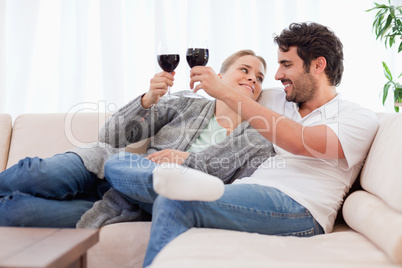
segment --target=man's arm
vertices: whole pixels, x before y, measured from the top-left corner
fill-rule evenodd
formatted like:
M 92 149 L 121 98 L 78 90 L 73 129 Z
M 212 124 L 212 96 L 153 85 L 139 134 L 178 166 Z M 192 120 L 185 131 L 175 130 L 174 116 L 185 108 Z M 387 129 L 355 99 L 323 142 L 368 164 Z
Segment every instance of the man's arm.
M 343 159 L 345 156 L 340 142 L 337 136 L 331 128 L 325 125 L 311 126 L 304 126 L 255 102 L 246 96 L 238 92 L 223 84 L 214 74 L 212 69 L 203 67 L 205 68 L 192 68 L 191 88 L 195 82 L 202 82 L 195 87 L 195 91 L 203 88 L 210 96 L 223 101 L 232 109 L 242 116 L 243 119 L 248 121 L 252 127 L 259 131 L 264 137 L 276 145 L 293 154 L 319 158 L 322 159 Z
M 345 157 L 341 144 L 337 136 L 331 128 L 325 125 L 309 126 L 304 126 L 253 101 L 242 94 L 233 90 L 227 89 L 222 98 L 229 107 L 236 111 L 267 139 L 278 146 L 293 154 L 319 158 L 322 159 L 341 159 Z

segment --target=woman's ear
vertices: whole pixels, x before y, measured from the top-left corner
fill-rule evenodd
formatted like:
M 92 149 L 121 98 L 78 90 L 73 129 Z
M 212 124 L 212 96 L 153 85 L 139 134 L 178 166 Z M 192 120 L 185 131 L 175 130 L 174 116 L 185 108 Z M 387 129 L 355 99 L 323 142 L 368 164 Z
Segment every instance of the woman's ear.
M 222 78 L 222 74 L 219 73 L 218 76 L 221 80 Z

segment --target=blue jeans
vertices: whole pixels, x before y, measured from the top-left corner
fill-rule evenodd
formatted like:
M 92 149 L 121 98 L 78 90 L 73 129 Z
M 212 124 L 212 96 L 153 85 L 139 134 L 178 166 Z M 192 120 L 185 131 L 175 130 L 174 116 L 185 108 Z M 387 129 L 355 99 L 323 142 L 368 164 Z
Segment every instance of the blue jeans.
M 123 195 L 128 200 L 133 203 L 137 204 L 144 210 L 149 213 L 152 213 L 152 207 L 154 202 L 158 195 L 153 188 L 153 171 L 157 165 L 157 164 L 147 159 L 135 154 L 127 153 L 123 153 L 119 154 L 113 155 L 105 162 L 105 178 L 112 187 Z
M 157 253 L 168 243 L 180 234 L 193 227 L 213 228 L 253 232 L 270 235 L 293 236 L 311 236 L 324 233 L 323 229 L 315 220 L 307 209 L 286 195 L 275 188 L 252 184 L 242 184 L 226 185 L 224 194 L 219 200 L 212 202 L 188 201 L 180 201 L 168 199 L 157 195 L 153 189 L 152 172 L 156 164 L 144 158 L 131 154 L 114 155 L 105 163 L 105 177 L 114 188 L 131 200 L 141 204 L 153 204 L 153 209 L 151 235 L 144 262 L 144 267 L 150 265 Z
M 106 190 L 110 188 L 106 181 L 98 179 L 94 174 L 89 172 L 84 166 L 80 157 L 73 153 L 67 153 L 63 154 L 59 154 L 49 158 L 43 159 L 35 157 L 22 159 L 15 165 L 0 173 L 0 226 L 41 227 L 67 227 L 74 228 L 77 222 L 86 211 L 91 208 L 94 202 L 99 199 Z

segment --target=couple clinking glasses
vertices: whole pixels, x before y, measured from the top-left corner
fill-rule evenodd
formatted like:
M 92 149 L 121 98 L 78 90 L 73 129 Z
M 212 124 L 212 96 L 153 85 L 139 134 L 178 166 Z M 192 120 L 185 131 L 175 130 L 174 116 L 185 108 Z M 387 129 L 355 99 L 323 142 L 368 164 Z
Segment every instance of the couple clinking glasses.
M 107 143 L 105 147 L 81 148 L 46 159 L 25 159 L 15 166 L 0 173 L 0 225 L 27 226 L 45 226 L 46 221 L 53 218 L 53 226 L 73 227 L 83 214 L 100 198 L 98 189 L 112 187 L 128 201 L 137 204 L 140 210 L 152 214 L 151 235 L 143 267 L 149 266 L 157 253 L 174 238 L 192 227 L 227 229 L 275 235 L 309 236 L 331 232 L 336 216 L 345 195 L 356 178 L 378 127 L 378 120 L 373 112 L 345 100 L 335 91 L 343 75 L 343 50 L 341 41 L 328 27 L 315 23 L 293 23 L 273 39 L 278 45 L 278 69 L 275 76 L 284 86 L 284 90 L 273 92 L 264 107 L 256 102 L 260 94 L 266 67 L 265 61 L 250 51 L 239 51 L 224 61 L 218 75 L 210 67 L 196 66 L 190 72 L 190 86 L 196 91 L 202 89 L 216 100 L 182 98 L 160 103 L 159 98 L 173 85 L 174 73 L 162 72 L 153 76 L 148 92 L 138 97 L 117 111 L 105 125 L 100 134 L 101 141 Z M 180 201 L 157 195 L 152 186 L 152 167 L 169 161 L 208 173 L 219 178 L 225 183 L 223 195 L 217 201 Z M 115 154 L 118 149 L 148 137 L 153 137 L 144 157 L 127 153 Z M 278 170 L 268 163 L 278 158 L 285 159 L 286 167 Z M 211 159 L 222 159 L 230 164 L 212 165 Z M 135 164 L 149 161 L 151 168 L 143 169 Z M 39 205 L 28 208 L 24 202 Z M 28 172 L 28 166 L 36 172 Z M 218 132 L 226 133 L 219 138 Z M 6 216 L 12 210 L 12 216 Z

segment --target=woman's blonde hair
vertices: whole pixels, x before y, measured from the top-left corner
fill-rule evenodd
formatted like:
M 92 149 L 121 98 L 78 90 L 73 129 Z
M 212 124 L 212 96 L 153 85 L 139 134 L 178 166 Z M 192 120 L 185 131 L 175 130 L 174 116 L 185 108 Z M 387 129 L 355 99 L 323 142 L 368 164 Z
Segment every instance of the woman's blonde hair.
M 249 55 L 253 56 L 260 60 L 264 67 L 264 73 L 266 70 L 266 66 L 267 68 L 266 62 L 263 57 L 259 56 L 256 55 L 254 51 L 250 50 L 241 50 L 234 53 L 226 59 L 225 60 L 222 64 L 221 66 L 220 73 L 225 73 L 231 65 L 233 65 L 236 60 L 241 57 Z

